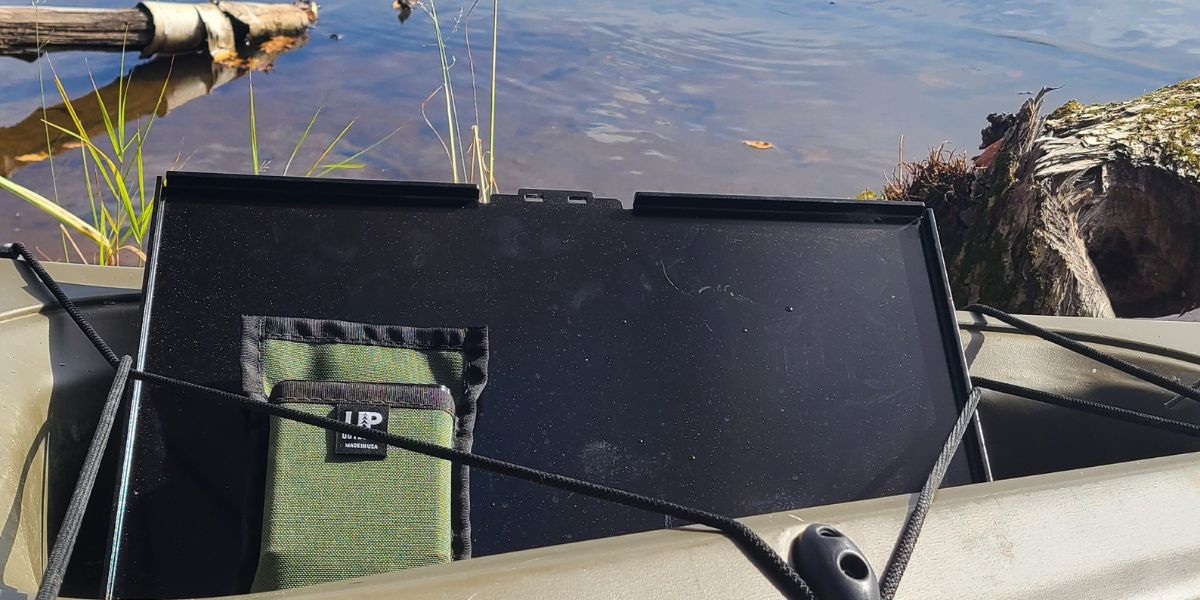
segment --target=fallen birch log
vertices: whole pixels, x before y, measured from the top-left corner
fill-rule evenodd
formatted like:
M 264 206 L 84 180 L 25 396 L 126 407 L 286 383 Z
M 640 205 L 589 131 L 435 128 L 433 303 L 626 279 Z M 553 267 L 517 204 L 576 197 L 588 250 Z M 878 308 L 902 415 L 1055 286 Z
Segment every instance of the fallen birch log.
M 246 2 L 173 3 L 147 0 L 130 9 L 58 8 L 39 6 L 0 7 L 0 54 L 31 57 L 47 51 L 72 50 L 138 51 L 144 56 L 206 50 L 214 60 L 220 61 L 236 55 L 239 47 L 278 36 L 296 37 L 301 35 L 317 20 L 317 4 L 306 2 L 293 4 Z

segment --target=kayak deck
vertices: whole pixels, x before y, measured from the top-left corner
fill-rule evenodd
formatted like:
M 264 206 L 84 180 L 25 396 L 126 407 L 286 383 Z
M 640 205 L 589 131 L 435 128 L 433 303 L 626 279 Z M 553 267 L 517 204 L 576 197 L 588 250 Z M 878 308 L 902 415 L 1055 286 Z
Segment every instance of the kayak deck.
M 899 596 L 912 598 L 971 597 L 986 589 L 990 597 L 1173 597 L 1200 588 L 1189 576 L 1200 553 L 1200 524 L 1183 509 L 1196 505 L 1200 464 L 1186 456 L 1127 461 L 1200 450 L 1196 439 L 987 392 L 980 414 L 995 476 L 1007 481 L 944 490 L 939 493 Z M 0 422 L 0 507 L 9 507 L 0 537 L 4 587 L 32 595 L 111 374 L 109 367 L 27 273 L 8 261 L 0 262 L 0 338 L 8 350 L 8 368 L 0 370 L 0 410 L 9 417 Z M 539 549 L 289 591 L 294 598 L 353 594 L 360 597 L 462 598 L 477 594 L 489 597 L 777 597 L 778 593 L 725 537 L 687 527 Z M 1189 402 L 1169 411 L 1161 406 L 1171 395 L 1009 328 L 961 312 L 964 346 L 973 374 L 1058 393 L 1117 404 L 1194 422 L 1200 417 Z M 1030 319 L 1187 383 L 1200 378 L 1200 324 L 1052 318 Z M 749 517 L 746 522 L 782 552 L 809 521 L 832 523 L 853 538 L 877 568 L 886 560 L 909 505 L 906 496 Z M 136 349 L 141 270 L 51 265 L 52 272 L 63 285 L 119 353 Z

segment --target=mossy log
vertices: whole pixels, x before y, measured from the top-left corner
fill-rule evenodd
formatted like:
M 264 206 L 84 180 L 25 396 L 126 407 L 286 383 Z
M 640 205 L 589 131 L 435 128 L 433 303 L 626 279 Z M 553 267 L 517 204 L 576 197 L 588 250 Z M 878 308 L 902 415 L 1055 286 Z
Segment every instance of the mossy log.
M 1043 119 L 1040 113 L 1047 89 L 1027 101 L 1016 115 L 1005 122 L 1006 130 L 977 160 L 969 195 L 923 198 L 937 213 L 955 298 L 961 303 L 984 302 L 1013 312 L 1100 317 L 1147 317 L 1179 314 L 1200 306 L 1200 78 L 1163 88 L 1126 102 L 1086 106 L 1072 100 Z

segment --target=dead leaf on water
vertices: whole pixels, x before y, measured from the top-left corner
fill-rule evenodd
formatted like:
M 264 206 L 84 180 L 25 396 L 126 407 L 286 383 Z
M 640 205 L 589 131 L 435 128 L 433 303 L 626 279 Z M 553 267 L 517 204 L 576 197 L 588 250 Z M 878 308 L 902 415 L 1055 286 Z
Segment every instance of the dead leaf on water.
M 760 140 L 744 140 L 744 144 L 750 147 L 757 149 L 771 149 L 775 147 L 771 142 Z

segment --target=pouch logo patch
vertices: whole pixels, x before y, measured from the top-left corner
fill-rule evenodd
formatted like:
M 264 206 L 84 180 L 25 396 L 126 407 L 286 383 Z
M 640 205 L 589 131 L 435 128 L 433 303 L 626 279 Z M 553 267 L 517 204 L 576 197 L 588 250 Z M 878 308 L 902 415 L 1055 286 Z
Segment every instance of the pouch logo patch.
M 337 404 L 335 418 L 345 423 L 380 431 L 386 432 L 388 428 L 388 406 L 375 405 Z M 342 432 L 332 432 L 334 442 L 333 453 L 340 455 L 372 456 L 385 457 L 388 449 L 387 445 Z

